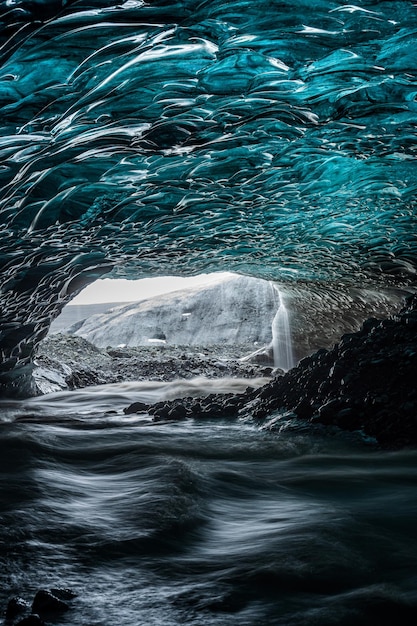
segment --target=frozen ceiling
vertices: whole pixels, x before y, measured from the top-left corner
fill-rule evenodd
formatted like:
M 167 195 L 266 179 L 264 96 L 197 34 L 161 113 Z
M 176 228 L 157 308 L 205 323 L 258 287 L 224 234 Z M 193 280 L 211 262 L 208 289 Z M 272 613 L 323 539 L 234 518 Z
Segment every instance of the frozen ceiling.
M 416 190 L 417 108 L 417 6 L 411 1 L 360 1 L 355 5 L 329 0 L 126 1 L 123 5 L 105 1 L 55 2 L 0 0 L 1 43 L 0 58 L 0 177 L 1 253 L 0 370 L 5 374 L 30 362 L 34 347 L 64 304 L 84 285 L 105 273 L 132 278 L 173 273 L 188 275 L 203 271 L 232 270 L 285 283 L 335 285 L 376 285 L 409 284 L 415 281 L 417 250 Z

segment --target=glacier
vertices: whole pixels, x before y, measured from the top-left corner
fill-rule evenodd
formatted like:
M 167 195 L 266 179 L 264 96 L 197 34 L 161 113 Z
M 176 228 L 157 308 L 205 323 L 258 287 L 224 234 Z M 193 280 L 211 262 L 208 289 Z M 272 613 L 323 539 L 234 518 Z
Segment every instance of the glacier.
M 223 274 L 216 280 L 184 289 L 111 308 L 103 313 L 91 316 L 69 328 L 67 332 L 83 337 L 97 347 L 102 347 L 123 345 L 131 347 L 155 344 L 164 344 L 180 346 L 247 345 L 267 344 L 271 342 L 271 325 L 277 306 L 275 294 L 269 282 L 246 276 Z
M 0 242 L 0 386 L 13 387 L 30 368 L 37 346 L 62 308 L 87 284 L 104 275 L 129 278 L 220 271 L 232 271 L 290 286 L 302 293 L 303 288 L 331 294 L 336 310 L 347 289 L 415 288 L 417 259 L 416 187 L 417 8 L 408 1 L 359 0 L 354 4 L 328 0 L 257 0 L 166 0 L 86 1 L 0 0 L 0 212 L 2 223 Z
M 362 321 L 372 316 L 382 319 L 401 309 L 403 298 L 402 291 L 387 289 L 376 292 L 369 289 L 348 288 L 335 290 L 330 287 L 309 289 L 304 286 L 301 290 L 295 285 L 287 285 L 283 291 L 274 282 L 230 273 L 215 274 L 195 286 L 125 304 L 121 304 L 92 315 L 60 330 L 64 333 L 80 336 L 99 348 L 123 346 L 131 347 L 155 345 L 178 346 L 235 346 L 238 351 L 247 349 L 245 358 L 256 361 L 257 351 L 262 361 L 286 371 L 303 358 L 321 348 L 330 349 L 343 334 L 358 331 Z

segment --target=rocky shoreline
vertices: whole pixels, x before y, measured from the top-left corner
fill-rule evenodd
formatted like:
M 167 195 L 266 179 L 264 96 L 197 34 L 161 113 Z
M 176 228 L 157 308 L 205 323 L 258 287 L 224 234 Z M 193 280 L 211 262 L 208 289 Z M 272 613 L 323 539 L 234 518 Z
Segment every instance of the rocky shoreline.
M 94 385 L 143 380 L 168 382 L 179 378 L 188 379 L 198 376 L 213 378 L 227 377 L 254 378 L 270 376 L 273 368 L 266 363 L 255 363 L 242 359 L 253 350 L 253 345 L 196 347 L 160 345 L 145 347 L 98 348 L 83 338 L 69 335 L 57 334 L 49 337 L 42 342 L 33 374 L 39 394 L 62 390 L 70 390 Z
M 125 413 L 147 411 L 156 420 L 230 416 L 251 418 L 264 423 L 271 429 L 282 427 L 284 411 L 286 423 L 289 419 L 300 419 L 313 424 L 332 425 L 348 431 L 359 431 L 386 448 L 398 448 L 417 445 L 417 295 L 407 298 L 406 305 L 399 314 L 385 320 L 368 319 L 357 333 L 347 334 L 330 350 L 321 350 L 303 360 L 294 368 L 284 375 L 276 376 L 266 385 L 258 389 L 249 389 L 243 394 L 212 395 L 203 399 L 188 398 L 160 403 L 150 406 L 131 406 L 126 408 Z
M 248 378 L 248 390 L 242 394 L 213 394 L 203 398 L 183 398 L 150 405 L 135 403 L 125 409 L 126 413 L 147 412 L 157 421 L 173 419 L 230 417 L 253 419 L 272 429 L 283 427 L 283 413 L 286 421 L 297 419 L 308 423 L 334 426 L 349 431 L 358 431 L 385 447 L 394 448 L 417 445 L 417 295 L 407 297 L 405 308 L 386 320 L 367 319 L 358 332 L 344 335 L 330 350 L 322 349 L 302 360 L 295 368 L 284 374 L 265 364 L 254 363 L 244 358 L 253 346 L 213 346 L 209 348 L 161 346 L 99 349 L 80 337 L 56 335 L 45 340 L 36 362 L 35 379 L 40 393 L 65 389 L 73 389 L 99 384 L 137 380 L 170 381 L 179 378 L 190 379 L 197 376 L 216 378 L 229 376 Z M 250 384 L 250 378 L 271 376 L 270 382 L 256 390 Z

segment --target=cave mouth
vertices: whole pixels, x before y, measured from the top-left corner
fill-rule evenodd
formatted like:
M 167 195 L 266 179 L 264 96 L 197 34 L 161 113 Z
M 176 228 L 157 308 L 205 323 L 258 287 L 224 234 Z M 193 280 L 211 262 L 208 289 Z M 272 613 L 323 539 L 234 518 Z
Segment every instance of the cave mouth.
M 384 288 L 333 287 L 318 285 L 280 285 L 276 282 L 231 272 L 215 272 L 191 277 L 166 276 L 132 280 L 107 278 L 99 279 L 82 290 L 78 296 L 65 307 L 51 325 L 48 336 L 60 332 L 78 335 L 90 341 L 97 347 L 144 347 L 154 344 L 178 346 L 201 346 L 227 344 L 255 349 L 270 346 L 271 352 L 275 333 L 288 336 L 284 343 L 292 343 L 293 335 L 295 355 L 290 361 L 292 366 L 303 357 L 320 348 L 330 348 L 345 332 L 355 332 L 368 317 L 385 318 L 399 310 L 410 289 Z
M 86 288 L 62 313 L 52 325 L 47 338 L 39 345 L 34 375 L 37 387 L 42 393 L 67 388 L 65 381 L 69 381 L 70 388 L 106 382 L 117 382 L 123 374 L 126 380 L 146 378 L 164 380 L 202 376 L 223 377 L 228 375 L 253 378 L 290 370 L 302 359 L 320 349 L 331 349 L 343 334 L 357 332 L 366 318 L 372 317 L 382 319 L 400 310 L 406 291 L 398 289 L 378 289 L 345 287 L 280 285 L 274 282 L 230 272 L 196 275 L 192 278 L 162 277 L 157 279 L 127 280 L 102 279 Z
M 49 335 L 61 332 L 83 337 L 100 348 L 161 346 L 165 349 L 169 347 L 228 348 L 228 352 L 241 356 L 260 347 L 269 348 L 273 365 L 273 322 L 279 309 L 284 310 L 283 296 L 274 282 L 228 272 L 217 272 L 191 277 L 180 277 L 170 276 L 137 280 L 104 279 L 96 281 L 84 290 L 68 305 L 51 325 Z M 285 341 L 290 345 L 290 332 Z

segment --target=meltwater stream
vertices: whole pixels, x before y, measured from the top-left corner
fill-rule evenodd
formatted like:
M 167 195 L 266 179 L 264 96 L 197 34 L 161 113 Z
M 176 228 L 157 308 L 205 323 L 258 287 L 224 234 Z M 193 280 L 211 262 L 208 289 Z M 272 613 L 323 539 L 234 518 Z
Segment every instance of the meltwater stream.
M 265 430 L 250 422 L 219 420 L 152 424 L 146 416 L 124 416 L 122 408 L 134 399 L 148 402 L 181 394 L 197 393 L 208 381 L 201 380 L 170 383 L 133 383 L 55 394 L 31 400 L 1 403 L 0 566 L 2 608 L 14 594 L 30 599 L 39 588 L 68 587 L 78 593 L 68 612 L 52 623 L 75 626 L 166 626 L 193 625 L 302 626 L 415 624 L 417 611 L 417 570 L 416 513 L 417 452 L 383 452 L 349 435 L 298 426 L 278 432 Z M 222 388 L 244 389 L 247 381 L 221 380 Z
M 296 362 L 293 351 L 289 312 L 286 307 L 282 295 L 275 284 L 271 282 L 271 288 L 275 294 L 278 304 L 276 313 L 272 321 L 272 348 L 275 368 L 279 368 L 286 372 L 295 366 Z

